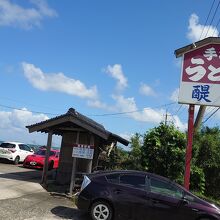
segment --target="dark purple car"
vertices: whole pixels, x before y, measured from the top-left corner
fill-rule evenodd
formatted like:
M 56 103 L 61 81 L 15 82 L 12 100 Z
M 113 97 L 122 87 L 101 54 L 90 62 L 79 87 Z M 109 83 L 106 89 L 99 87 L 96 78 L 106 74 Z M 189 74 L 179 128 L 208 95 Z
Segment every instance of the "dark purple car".
M 110 172 L 103 172 L 84 176 L 82 187 L 77 199 L 77 207 L 82 210 L 89 212 L 93 220 L 109 220 L 113 219 L 134 220 L 220 220 L 220 209 L 214 205 L 203 200 L 194 195 L 179 185 L 166 178 L 154 174 L 137 171 L 112 171 Z

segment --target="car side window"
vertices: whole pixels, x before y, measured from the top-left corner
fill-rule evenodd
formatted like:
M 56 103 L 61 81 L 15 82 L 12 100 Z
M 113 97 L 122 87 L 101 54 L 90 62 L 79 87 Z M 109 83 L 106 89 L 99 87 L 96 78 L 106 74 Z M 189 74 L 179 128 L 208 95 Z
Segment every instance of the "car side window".
M 120 184 L 133 187 L 146 190 L 146 179 L 144 175 L 137 175 L 129 174 L 125 174 L 120 176 Z
M 27 151 L 31 151 L 31 148 L 29 146 L 25 145 L 24 144 L 24 149 Z
M 189 201 L 193 202 L 194 200 L 195 202 L 195 197 L 194 197 L 191 195 L 187 193 L 185 193 L 184 197 Z
M 16 145 L 15 144 L 7 143 L 2 143 L 1 145 L 0 143 L 0 147 L 3 148 L 16 148 Z
M 150 191 L 154 193 L 156 193 L 167 196 L 175 198 L 180 199 L 183 197 L 183 190 L 182 190 L 176 186 L 171 182 L 167 182 L 153 177 L 150 180 Z
M 107 175 L 106 178 L 108 182 L 112 183 L 119 184 L 119 179 L 120 175 L 118 174 L 109 174 L 111 175 Z
M 23 144 L 19 144 L 20 151 L 21 150 L 25 150 L 24 145 Z
M 28 145 L 20 144 L 19 147 L 21 150 L 30 151 L 31 150 L 30 147 L 26 146 Z

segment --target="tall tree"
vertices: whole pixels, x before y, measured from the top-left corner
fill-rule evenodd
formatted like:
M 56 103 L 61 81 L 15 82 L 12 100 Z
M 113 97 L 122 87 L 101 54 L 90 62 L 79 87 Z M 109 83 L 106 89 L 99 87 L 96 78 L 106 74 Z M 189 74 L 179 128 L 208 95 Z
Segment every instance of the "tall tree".
M 127 163 L 129 155 L 129 152 L 126 151 L 121 148 L 122 147 L 116 146 L 111 152 L 109 156 L 105 158 L 105 168 L 109 170 L 114 170 L 127 169 Z
M 176 129 L 173 124 L 169 125 L 162 123 L 158 126 L 150 130 L 144 135 L 143 146 L 142 160 L 142 164 L 145 169 L 149 171 L 172 179 L 177 181 L 177 182 L 181 183 L 183 178 L 185 157 L 186 139 L 185 134 Z
M 197 133 L 194 140 L 194 146 L 196 150 L 195 163 L 195 164 L 203 170 L 205 177 L 205 194 L 213 197 L 218 198 L 220 197 L 220 129 L 217 127 L 211 128 L 207 127 L 203 127 L 200 132 Z
M 141 164 L 142 156 L 142 138 L 141 134 L 137 133 L 131 137 L 131 147 L 130 145 L 131 150 L 130 150 L 128 158 L 126 164 L 127 164 L 127 168 L 130 169 L 139 170 L 143 170 L 142 163 Z

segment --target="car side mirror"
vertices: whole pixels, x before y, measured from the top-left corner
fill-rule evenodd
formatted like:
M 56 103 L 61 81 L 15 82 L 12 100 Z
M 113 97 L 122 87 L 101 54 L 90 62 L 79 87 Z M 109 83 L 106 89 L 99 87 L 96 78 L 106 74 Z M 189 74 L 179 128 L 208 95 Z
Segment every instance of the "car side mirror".
M 181 200 L 183 205 L 188 205 L 189 204 L 189 200 L 184 196 L 184 198 L 183 196 Z

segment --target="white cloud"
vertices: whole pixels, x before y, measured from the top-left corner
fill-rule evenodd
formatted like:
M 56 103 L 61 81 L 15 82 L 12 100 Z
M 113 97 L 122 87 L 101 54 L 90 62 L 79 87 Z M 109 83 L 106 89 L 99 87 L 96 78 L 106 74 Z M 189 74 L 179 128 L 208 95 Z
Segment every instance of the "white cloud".
M 107 108 L 107 104 L 100 102 L 102 101 L 97 100 L 91 101 L 90 100 L 87 102 L 88 106 L 96 108 L 105 109 Z
M 122 133 L 118 135 L 125 139 L 129 141 L 131 140 L 131 137 L 135 134 L 129 133 Z
M 212 37 L 217 37 L 219 33 L 217 29 L 213 26 L 209 26 L 209 25 L 206 26 L 199 24 L 199 17 L 195 14 L 193 14 L 190 16 L 189 23 L 187 37 L 187 38 L 193 42 L 195 42 L 199 40 L 203 39 L 207 37 L 214 36 Z M 200 35 L 202 34 L 202 36 Z M 201 36 L 201 39 L 200 37 Z
M 139 90 L 140 93 L 146 96 L 156 96 L 156 94 L 154 90 L 149 86 L 143 83 L 141 83 Z
M 128 86 L 127 82 L 127 78 L 125 77 L 123 72 L 122 67 L 120 64 L 116 64 L 112 66 L 110 65 L 109 64 L 105 70 L 105 72 L 109 74 L 112 77 L 117 80 L 117 87 L 120 91 L 121 90 L 127 87 Z
M 97 90 L 96 86 L 94 86 L 88 89 L 81 81 L 70 78 L 66 76 L 62 73 L 53 73 L 49 74 L 45 73 L 39 68 L 36 67 L 32 64 L 30 64 L 23 62 L 22 65 L 24 72 L 25 76 L 33 86 L 34 87 L 40 90 L 45 91 L 56 91 L 65 93 L 70 95 L 77 96 L 83 98 L 96 99 L 98 95 L 97 94 Z
M 180 118 L 176 115 L 172 116 L 173 117 L 169 120 L 172 122 L 173 122 L 173 123 L 179 130 L 184 131 L 187 129 L 187 123 L 185 123 L 181 122 Z
M 164 121 L 166 113 L 171 116 L 171 114 L 164 109 L 155 109 L 148 107 L 150 108 L 145 108 L 141 111 L 139 111 L 136 105 L 135 99 L 133 97 L 131 98 L 124 98 L 122 95 L 118 96 L 113 96 L 113 98 L 116 102 L 116 109 L 117 107 L 118 111 L 125 112 L 130 112 L 125 115 L 137 121 L 144 122 L 148 122 L 154 124 L 159 124 L 159 123 Z M 177 115 L 173 115 L 169 120 L 169 122 L 173 122 L 175 126 L 181 130 L 185 130 L 187 126 L 187 124 L 186 123 L 182 123 L 178 116 Z
M 31 125 L 49 119 L 47 115 L 43 114 L 34 114 L 30 111 L 29 111 L 25 108 L 24 108 L 20 110 L 4 111 L 0 111 L 0 134 L 1 132 L 0 140 L 3 141 L 16 141 L 23 142 L 29 144 L 37 144 L 46 145 L 47 143 L 47 134 L 37 133 L 38 132 L 30 133 L 29 133 L 27 128 L 26 127 L 27 125 Z M 52 146 L 57 147 L 59 147 L 61 142 L 61 136 L 53 135 L 52 142 Z
M 32 7 L 26 8 L 14 3 L 10 0 L 0 0 L 0 25 L 3 26 L 10 26 L 19 27 L 25 29 L 29 29 L 36 26 L 40 26 L 41 22 L 44 18 L 45 17 L 53 17 L 57 16 L 57 14 L 55 10 L 49 7 L 46 1 L 47 0 L 30 0 L 29 2 L 33 4 L 31 5 L 36 7 Z
M 23 110 L 14 110 L 10 112 L 6 111 L 0 111 L 0 119 L 1 123 L 0 124 L 0 134 L 1 132 L 0 140 L 5 141 L 17 141 L 29 143 L 42 143 L 42 135 L 36 133 L 32 134 L 29 134 L 27 129 L 26 126 L 29 125 L 46 120 L 48 119 L 47 115 L 43 114 L 34 114 L 26 109 L 26 108 L 21 109 Z M 46 144 L 46 137 L 45 140 L 44 144 Z
M 106 103 L 102 102 L 101 101 L 97 99 L 98 100 L 88 100 L 87 103 L 88 106 L 94 108 L 105 110 L 109 112 L 115 112 L 115 107 L 114 105 L 110 105 Z
M 131 141 L 131 137 L 135 134 L 129 133 L 119 133 L 118 135 L 126 140 L 130 142 Z M 124 150 L 126 151 L 130 151 L 131 149 L 131 145 L 130 144 L 127 146 L 124 145 L 119 143 L 118 141 L 117 146 L 118 146 Z
M 121 95 L 119 96 L 113 96 L 113 98 L 116 102 L 116 107 L 119 111 L 124 112 L 131 112 L 133 113 L 128 113 L 127 116 L 134 119 L 134 120 L 143 122 L 160 123 L 163 119 L 165 112 L 166 111 L 162 109 L 158 110 L 155 110 L 151 108 L 146 108 L 139 112 L 133 97 L 129 98 L 125 98 Z
M 21 109 L 23 110 L 13 110 L 12 112 L 0 111 L 0 121 L 1 121 L 0 125 L 0 129 L 11 129 L 11 131 L 16 130 L 16 131 L 23 130 L 27 124 L 28 125 L 33 124 L 41 121 L 49 119 L 47 118 L 49 117 L 44 114 L 39 114 L 35 115 L 31 112 L 29 111 L 25 108 Z
M 102 109 L 106 110 L 111 111 L 115 109 L 111 106 L 107 105 L 107 104 L 102 102 L 99 100 L 88 100 L 87 105 L 90 107 L 101 109 Z
M 55 10 L 49 7 L 46 0 L 30 0 L 30 2 L 35 5 L 36 5 L 36 6 L 39 10 L 40 13 L 45 16 L 52 17 L 57 16 L 57 14 Z
M 179 88 L 175 89 L 171 95 L 170 100 L 174 102 L 178 102 L 179 90 Z

